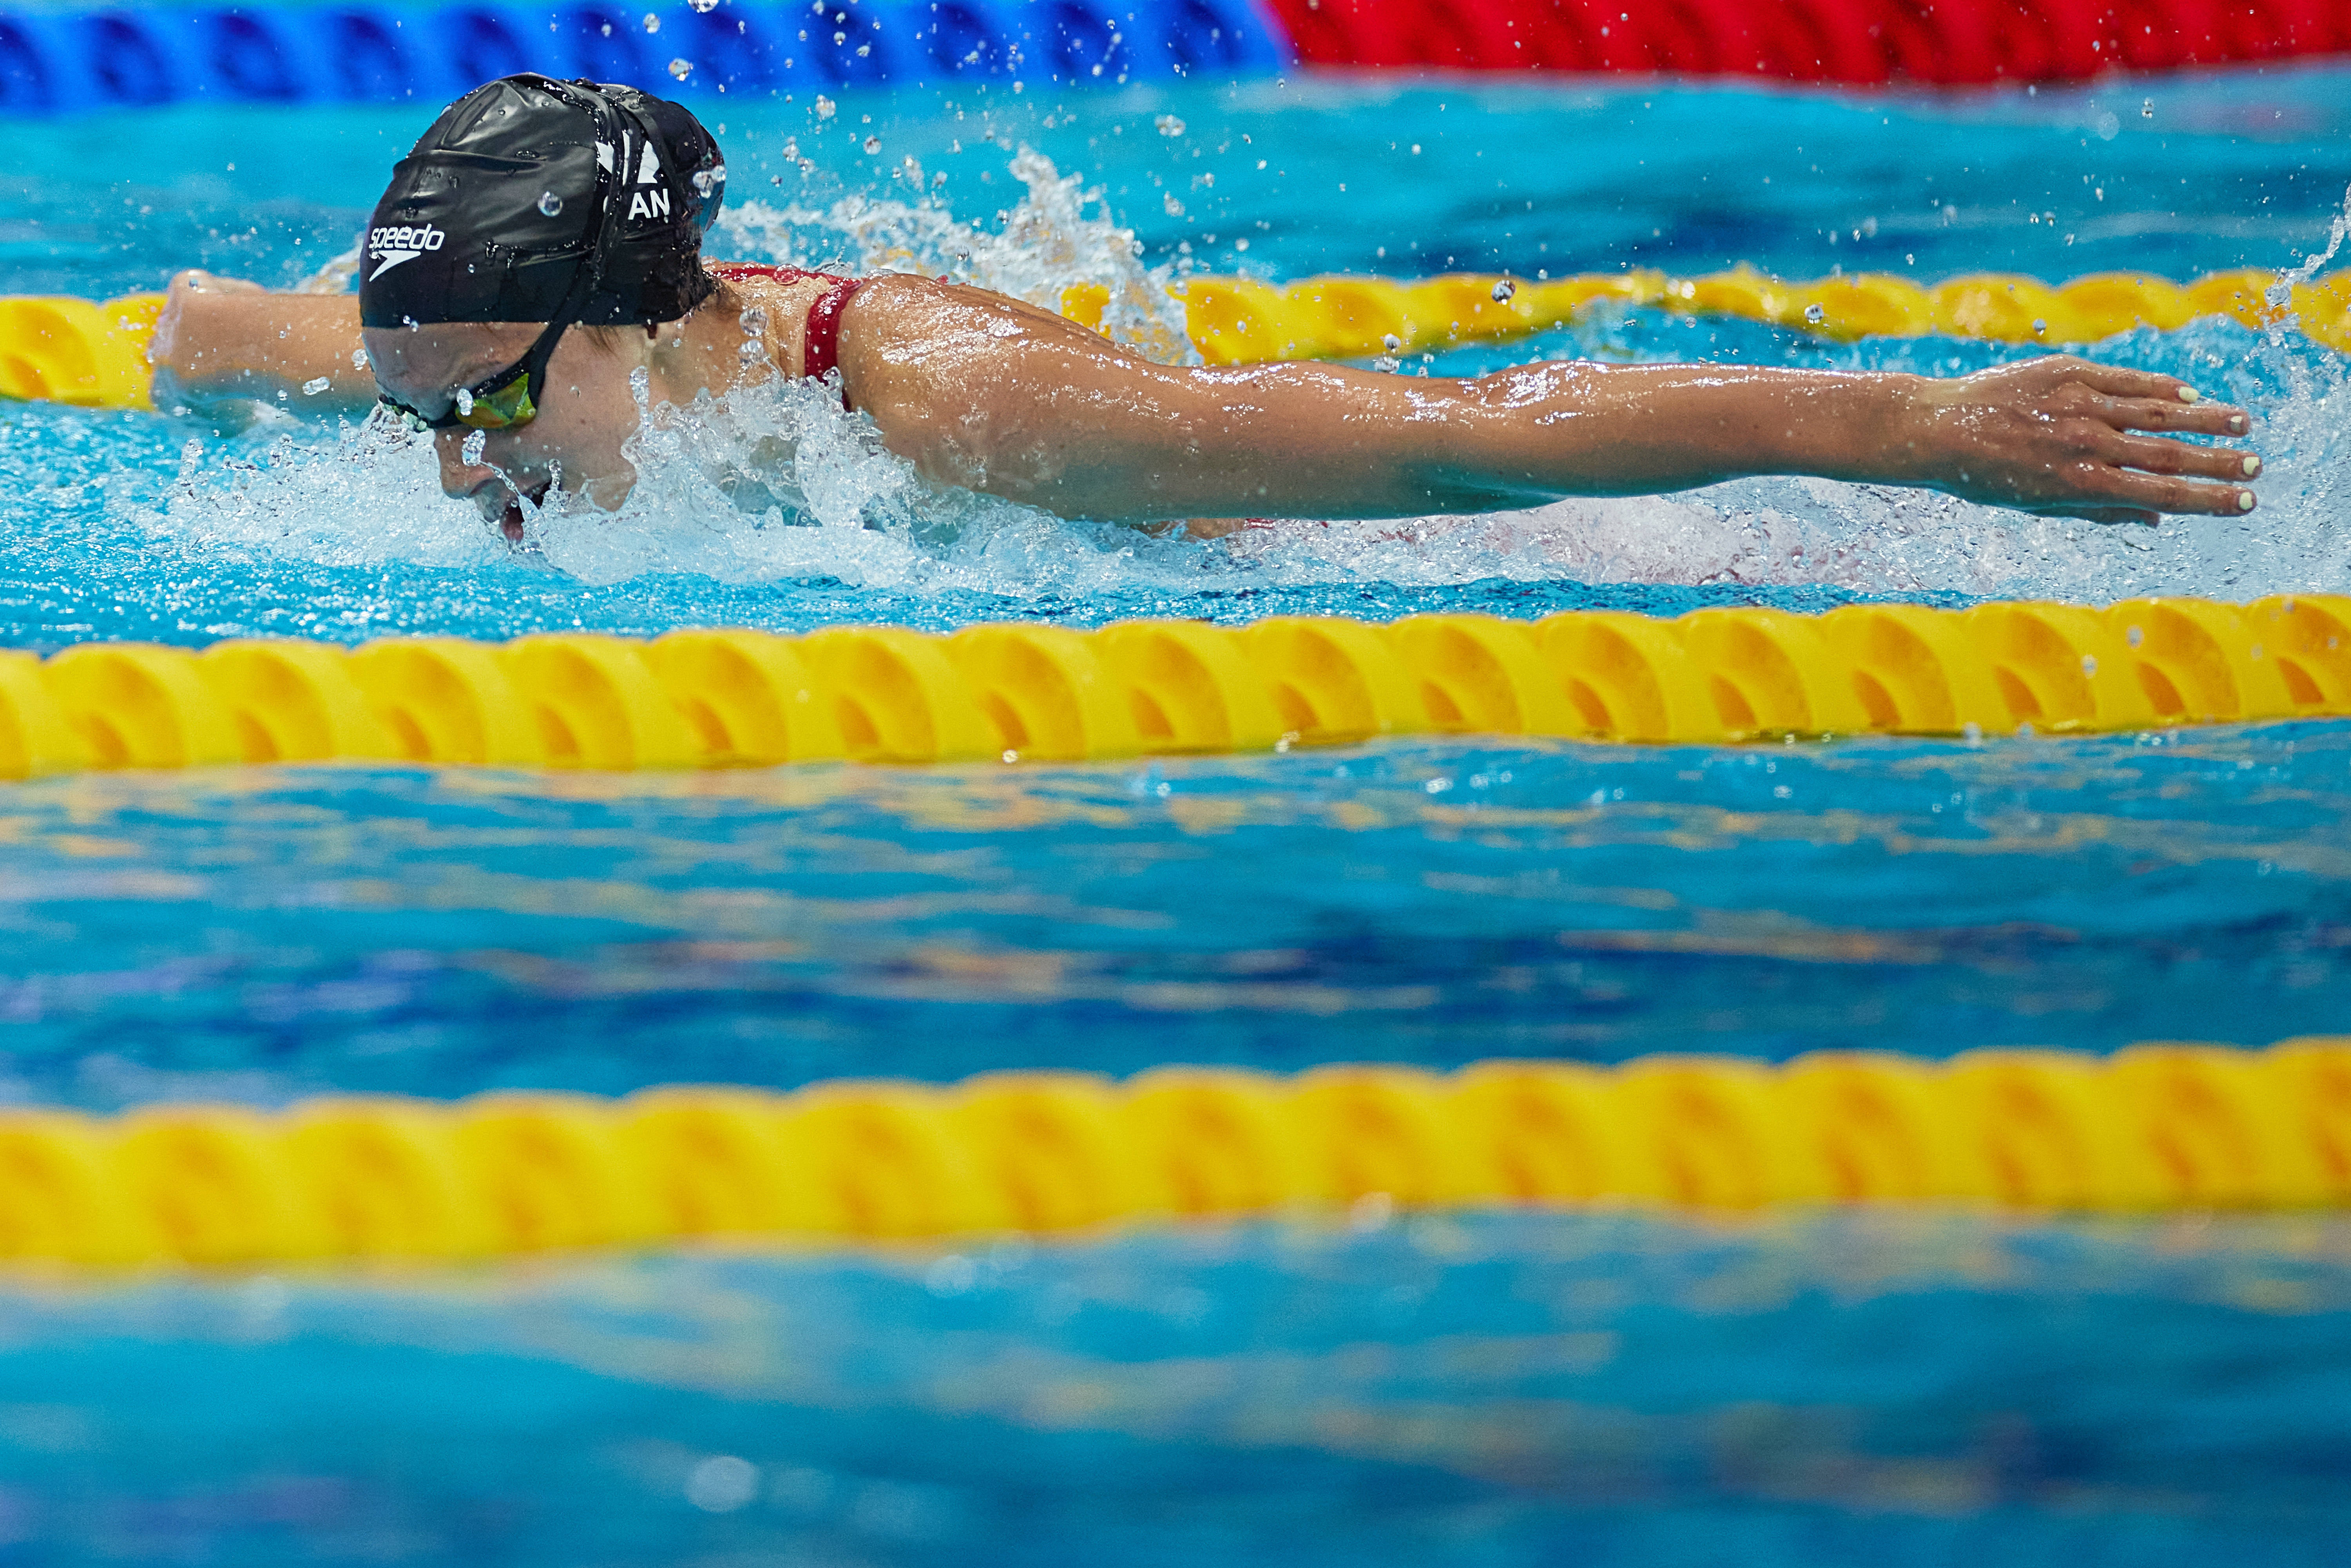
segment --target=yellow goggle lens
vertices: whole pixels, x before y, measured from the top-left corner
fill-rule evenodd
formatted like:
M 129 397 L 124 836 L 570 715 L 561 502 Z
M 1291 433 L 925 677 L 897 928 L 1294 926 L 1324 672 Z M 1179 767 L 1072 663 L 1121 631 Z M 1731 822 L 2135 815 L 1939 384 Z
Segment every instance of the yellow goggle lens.
M 457 414 L 459 421 L 468 427 L 480 430 L 500 430 L 528 423 L 536 417 L 536 409 L 530 394 L 528 375 L 524 375 L 509 385 L 475 398 L 470 407 Z

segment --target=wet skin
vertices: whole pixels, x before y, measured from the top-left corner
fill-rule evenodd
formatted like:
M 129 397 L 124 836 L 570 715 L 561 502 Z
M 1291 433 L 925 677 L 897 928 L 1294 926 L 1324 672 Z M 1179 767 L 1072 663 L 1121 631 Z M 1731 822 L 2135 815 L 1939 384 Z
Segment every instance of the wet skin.
M 1419 379 L 1307 362 L 1215 369 L 1159 366 L 1053 314 L 973 287 L 890 275 L 864 286 L 841 313 L 840 364 L 847 396 L 923 475 L 1071 516 L 1140 523 L 1192 518 L 1198 533 L 1224 532 L 1233 517 L 1366 517 L 1522 507 L 1563 496 L 1665 493 L 1749 475 L 1792 474 L 1926 487 L 2046 515 L 2153 524 L 2162 513 L 2237 516 L 2252 509 L 2259 459 L 2237 447 L 2189 445 L 2170 436 L 2242 437 L 2251 424 L 2242 410 L 2204 401 L 2176 378 L 2052 355 L 1953 379 L 1706 365 L 1536 364 L 1470 380 Z M 486 433 L 476 462 L 464 460 L 465 430 L 436 432 L 444 487 L 518 538 L 525 497 L 559 487 L 603 508 L 620 506 L 635 480 L 621 447 L 638 422 L 630 373 L 644 369 L 653 405 L 799 370 L 806 307 L 821 285 L 757 283 L 653 334 L 616 329 L 607 344 L 574 329 L 556 350 L 538 419 L 518 431 Z M 538 332 L 537 324 L 451 325 L 366 332 L 372 379 L 353 371 L 350 350 L 360 338 L 351 297 L 273 295 L 183 274 L 158 330 L 158 405 L 193 397 L 264 396 L 326 376 L 335 401 L 360 402 L 381 388 L 429 416 L 447 410 L 455 391 L 513 364 Z M 745 310 L 766 310 L 761 354 L 744 363 Z

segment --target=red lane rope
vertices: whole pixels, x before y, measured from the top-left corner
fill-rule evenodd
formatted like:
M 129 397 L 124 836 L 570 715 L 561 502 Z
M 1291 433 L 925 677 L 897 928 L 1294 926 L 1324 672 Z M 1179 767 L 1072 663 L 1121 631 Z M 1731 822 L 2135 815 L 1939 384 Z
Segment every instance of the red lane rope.
M 1737 76 L 1856 84 L 1905 80 L 1949 85 L 2087 79 L 2115 70 L 2147 71 L 2351 51 L 2351 5 L 2340 0 L 1270 0 L 1303 63 L 1322 66 Z

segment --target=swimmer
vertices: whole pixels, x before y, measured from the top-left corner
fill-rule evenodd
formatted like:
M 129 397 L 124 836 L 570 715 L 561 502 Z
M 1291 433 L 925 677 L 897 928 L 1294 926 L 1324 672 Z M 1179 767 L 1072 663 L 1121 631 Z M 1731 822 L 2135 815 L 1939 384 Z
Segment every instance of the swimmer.
M 2051 355 L 1954 378 L 1698 364 L 1538 363 L 1472 379 L 1410 378 L 1310 361 L 1207 369 L 1158 364 L 1048 311 L 978 288 L 910 275 L 847 279 L 790 268 L 705 264 L 701 246 L 725 193 L 717 143 L 685 109 L 632 89 L 518 74 L 474 89 L 444 112 L 395 170 L 362 246 L 358 295 L 281 294 L 193 272 L 174 278 L 154 341 L 155 402 L 167 409 L 324 386 L 305 405 L 378 406 L 434 434 L 443 487 L 518 542 L 533 508 L 557 495 L 615 509 L 636 481 L 622 446 L 640 423 L 632 382 L 642 371 L 653 407 L 784 377 L 825 378 L 921 476 L 1073 517 L 1228 532 L 1242 517 L 1365 518 L 1521 508 L 1564 497 L 1666 493 L 1748 476 L 1794 475 L 1920 487 L 2043 515 L 2153 525 L 2163 513 L 2238 516 L 2253 508 L 2258 457 L 2170 436 L 2243 437 L 2249 417 L 2166 375 Z

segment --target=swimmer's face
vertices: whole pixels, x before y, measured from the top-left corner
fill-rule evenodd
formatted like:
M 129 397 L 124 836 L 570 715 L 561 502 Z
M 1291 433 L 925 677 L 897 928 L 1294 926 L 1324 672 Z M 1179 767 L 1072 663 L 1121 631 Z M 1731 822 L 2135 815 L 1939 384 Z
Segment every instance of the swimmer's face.
M 475 432 L 461 426 L 434 431 L 443 488 L 450 497 L 468 499 L 511 539 L 520 539 L 524 519 L 517 497 L 542 500 L 555 485 L 602 509 L 618 508 L 634 485 L 635 472 L 622 453 L 624 441 L 638 428 L 638 411 L 630 385 L 631 371 L 648 361 L 651 340 L 639 332 L 614 333 L 621 346 L 610 348 L 580 327 L 565 331 L 552 353 L 536 418 L 517 429 Z M 378 383 L 384 392 L 430 420 L 450 413 L 458 389 L 477 385 L 517 362 L 545 329 L 539 323 L 433 324 L 412 329 L 368 329 L 363 335 Z M 482 437 L 477 461 L 465 461 L 465 443 L 477 433 Z

